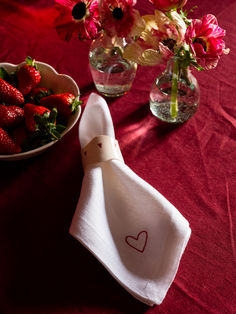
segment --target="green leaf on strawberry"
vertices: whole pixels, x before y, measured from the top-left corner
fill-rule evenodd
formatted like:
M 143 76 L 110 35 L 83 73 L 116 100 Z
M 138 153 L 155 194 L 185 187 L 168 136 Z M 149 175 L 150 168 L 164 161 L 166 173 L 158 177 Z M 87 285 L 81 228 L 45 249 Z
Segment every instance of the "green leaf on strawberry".
M 33 59 L 29 56 L 27 56 L 25 60 L 26 64 L 27 65 L 31 66 L 38 70 L 38 68 L 35 62 L 35 59 Z
M 56 124 L 57 110 L 58 109 L 54 108 L 50 111 L 52 112 L 47 111 L 42 115 L 36 114 L 34 117 L 36 123 L 35 127 L 35 131 L 39 131 L 40 137 L 43 139 L 49 140 L 50 141 L 55 140 L 59 140 L 61 137 L 61 132 L 65 130 L 66 127 L 62 125 L 58 124 Z
M 0 67 L 0 78 L 1 78 L 6 81 L 8 81 L 9 75 L 7 71 L 2 67 Z
M 71 111 L 73 115 L 76 111 L 77 111 L 79 107 L 82 103 L 82 101 L 79 101 L 79 96 L 76 96 L 71 105 Z
M 2 79 L 13 86 L 14 87 L 18 86 L 17 85 L 17 79 L 16 72 L 14 71 L 10 72 L 10 73 L 6 71 L 7 70 L 2 67 L 0 69 L 0 78 Z

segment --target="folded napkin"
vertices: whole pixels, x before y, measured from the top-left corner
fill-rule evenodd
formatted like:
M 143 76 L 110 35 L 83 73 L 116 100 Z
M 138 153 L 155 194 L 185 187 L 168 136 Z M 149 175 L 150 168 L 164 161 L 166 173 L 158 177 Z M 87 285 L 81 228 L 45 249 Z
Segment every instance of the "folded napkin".
M 84 168 L 85 172 L 80 196 L 70 229 L 70 234 L 83 244 L 104 266 L 110 273 L 128 292 L 141 301 L 149 305 L 160 304 L 164 298 L 176 274 L 180 260 L 191 234 L 191 230 L 187 221 L 172 204 L 167 201 L 159 192 L 139 177 L 124 163 L 118 143 L 115 139 L 113 124 L 107 104 L 103 98 L 93 93 L 89 98 L 83 113 L 79 127 L 79 137 Z

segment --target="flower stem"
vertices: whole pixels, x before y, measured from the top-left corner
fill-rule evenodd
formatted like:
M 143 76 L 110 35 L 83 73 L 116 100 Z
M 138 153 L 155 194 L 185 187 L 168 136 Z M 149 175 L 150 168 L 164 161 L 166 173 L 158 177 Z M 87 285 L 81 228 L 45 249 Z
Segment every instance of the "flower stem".
M 179 70 L 179 66 L 178 59 L 176 58 L 174 58 L 173 69 L 172 79 L 171 94 L 171 105 L 170 109 L 171 113 L 171 118 L 176 118 L 178 113 L 178 97 L 177 99 L 178 93 L 178 86 Z

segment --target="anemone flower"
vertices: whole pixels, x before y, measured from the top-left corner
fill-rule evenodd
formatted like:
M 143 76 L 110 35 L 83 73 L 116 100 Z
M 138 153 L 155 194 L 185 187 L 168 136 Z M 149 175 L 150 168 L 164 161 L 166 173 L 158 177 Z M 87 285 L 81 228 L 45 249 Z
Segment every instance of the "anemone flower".
M 219 59 L 221 55 L 229 53 L 229 49 L 225 49 L 225 44 L 223 38 L 225 35 L 225 30 L 219 27 L 216 17 L 213 15 L 209 14 L 200 19 L 194 19 L 188 28 L 185 35 L 186 41 L 190 46 L 193 53 L 196 57 L 198 63 L 205 69 L 212 69 L 216 67 L 218 63 Z
M 99 15 L 98 6 L 98 0 L 55 0 L 55 5 L 59 13 L 57 17 L 55 22 L 57 31 L 60 37 L 64 40 L 69 41 L 72 36 L 77 36 L 81 39 L 93 39 L 97 37 L 100 29 Z
M 108 36 L 113 37 L 115 36 L 120 37 L 127 37 L 127 35 L 131 33 L 132 27 L 136 24 L 138 24 L 138 20 L 139 16 L 138 11 L 132 7 L 136 4 L 136 0 L 102 0 L 100 6 L 100 11 L 101 23 L 102 27 Z
M 155 10 L 155 15 L 149 15 L 143 16 L 143 20 L 145 21 L 145 30 L 147 31 L 156 30 L 156 34 L 157 38 L 159 33 L 159 41 L 163 41 L 167 43 L 170 41 L 174 42 L 174 44 L 175 48 L 176 48 L 182 45 L 185 37 L 186 27 L 186 25 L 181 16 L 175 11 L 171 11 L 170 14 L 170 18 L 168 17 L 162 12 L 158 10 Z M 145 32 L 141 35 L 146 42 L 149 38 L 145 38 Z
M 156 10 L 154 15 L 147 15 L 142 17 L 145 22 L 145 28 L 138 39 L 133 43 L 130 44 L 125 48 L 124 57 L 141 65 L 152 66 L 156 65 L 167 60 L 174 55 L 175 49 L 176 49 L 183 44 L 186 27 L 185 23 L 177 12 L 171 12 L 171 20 L 163 13 L 157 10 Z

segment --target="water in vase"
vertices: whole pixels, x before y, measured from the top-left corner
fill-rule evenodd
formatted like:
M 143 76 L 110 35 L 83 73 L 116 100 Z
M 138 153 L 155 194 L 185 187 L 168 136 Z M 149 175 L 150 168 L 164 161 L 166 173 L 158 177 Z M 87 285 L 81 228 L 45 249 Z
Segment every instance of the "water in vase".
M 158 118 L 163 121 L 171 123 L 182 123 L 186 121 L 192 117 L 196 112 L 198 107 L 200 96 L 198 84 L 196 79 L 190 72 L 186 72 L 188 75 L 187 79 L 183 76 L 180 77 L 178 82 L 177 101 L 178 105 L 177 116 L 172 118 L 171 113 L 171 98 L 172 78 L 172 74 L 165 73 L 156 79 L 152 87 L 150 94 L 150 109 L 154 116 Z
M 107 48 L 99 47 L 89 52 L 90 68 L 93 79 L 96 87 L 99 92 L 106 96 L 113 97 L 121 96 L 127 92 L 131 88 L 133 80 L 136 74 L 137 64 L 126 60 L 122 57 L 122 53 L 119 47 Z

